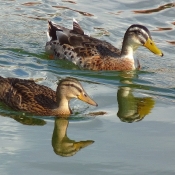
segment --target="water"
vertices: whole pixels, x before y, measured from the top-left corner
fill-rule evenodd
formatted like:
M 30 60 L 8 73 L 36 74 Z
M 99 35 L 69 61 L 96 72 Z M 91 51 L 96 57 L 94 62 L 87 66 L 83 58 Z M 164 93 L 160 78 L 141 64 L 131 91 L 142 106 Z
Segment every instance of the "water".
M 175 24 L 174 17 L 175 11 L 174 2 L 166 0 L 162 1 L 154 0 L 141 1 L 137 0 L 131 1 L 112 0 L 108 1 L 67 1 L 44 0 L 29 2 L 25 0 L 0 0 L 0 58 L 1 76 L 38 79 L 38 83 L 43 84 L 52 88 L 56 88 L 58 79 L 69 76 L 78 78 L 86 90 L 100 106 L 97 108 L 91 107 L 77 100 L 71 101 L 71 106 L 76 114 L 67 121 L 57 120 L 53 117 L 45 117 L 27 116 L 11 110 L 2 104 L 0 106 L 0 174 L 4 175 L 19 174 L 62 174 L 67 175 L 90 174 L 127 175 L 134 174 L 171 175 L 175 173 L 175 152 L 174 148 L 175 138 L 174 119 L 175 107 L 175 75 L 174 46 Z M 52 20 L 65 26 L 71 28 L 73 16 L 84 30 L 95 37 L 106 40 L 120 48 L 124 33 L 129 26 L 136 23 L 145 25 L 150 30 L 154 40 L 165 56 L 161 58 L 140 47 L 134 56 L 139 59 L 142 66 L 141 71 L 127 72 L 100 72 L 80 70 L 69 62 L 49 60 L 44 51 L 46 40 L 47 20 Z M 91 116 L 86 114 L 101 111 L 107 113 L 100 116 Z M 79 146 L 85 147 L 79 150 Z

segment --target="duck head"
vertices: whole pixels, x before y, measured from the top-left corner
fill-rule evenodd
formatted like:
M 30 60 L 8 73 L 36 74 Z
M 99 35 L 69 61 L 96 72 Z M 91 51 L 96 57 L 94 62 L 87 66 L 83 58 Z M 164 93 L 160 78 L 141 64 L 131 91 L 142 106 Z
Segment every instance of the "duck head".
M 155 54 L 160 56 L 164 56 L 163 55 L 162 51 L 158 48 L 152 39 L 151 35 L 149 31 L 146 27 L 142 25 L 134 24 L 129 27 L 126 32 L 124 38 L 122 50 L 122 55 L 128 55 L 126 54 L 132 55 L 135 50 L 140 46 L 144 46 L 145 47 Z
M 69 105 L 69 101 L 74 98 L 76 98 L 89 104 L 94 106 L 98 106 L 98 105 L 86 92 L 80 83 L 80 82 L 73 78 L 66 78 L 59 81 L 56 93 L 56 96 L 58 105 L 59 113 L 61 109 L 63 112 L 61 113 L 70 113 L 66 110 L 70 110 Z

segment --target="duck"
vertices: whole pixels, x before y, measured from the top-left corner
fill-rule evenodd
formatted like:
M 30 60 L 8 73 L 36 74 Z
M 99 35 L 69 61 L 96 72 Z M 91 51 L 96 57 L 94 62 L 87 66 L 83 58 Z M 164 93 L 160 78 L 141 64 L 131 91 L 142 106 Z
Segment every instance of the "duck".
M 9 107 L 15 110 L 30 113 L 35 115 L 44 116 L 68 116 L 73 113 L 72 112 L 71 107 L 70 109 L 69 103 L 71 99 L 76 98 L 89 104 L 94 106 L 98 106 L 98 105 L 86 92 L 79 81 L 77 79 L 69 77 L 61 79 L 58 83 L 58 85 L 56 91 L 55 91 L 50 88 L 46 86 L 35 83 L 34 80 L 21 79 L 17 78 L 5 78 L 0 76 L 0 101 L 4 103 Z
M 135 61 L 133 55 L 139 46 L 143 46 L 155 54 L 162 57 L 164 55 L 162 51 L 157 47 L 152 38 L 149 30 L 145 26 L 138 24 L 134 24 L 129 27 L 125 32 L 121 50 L 117 48 L 108 42 L 90 36 L 86 34 L 75 19 L 73 21 L 73 29 L 69 29 L 62 26 L 58 25 L 51 21 L 48 21 L 48 30 L 47 34 L 49 39 L 45 46 L 45 50 L 50 56 L 51 54 L 53 59 L 64 59 L 70 61 L 76 65 L 81 69 L 85 69 L 97 71 L 115 70 L 118 71 L 127 71 L 134 70 L 141 67 L 139 61 Z

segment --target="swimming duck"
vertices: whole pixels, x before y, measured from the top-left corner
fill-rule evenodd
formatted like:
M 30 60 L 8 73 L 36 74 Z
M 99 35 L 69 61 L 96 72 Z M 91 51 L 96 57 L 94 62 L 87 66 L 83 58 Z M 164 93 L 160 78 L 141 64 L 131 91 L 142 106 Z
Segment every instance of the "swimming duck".
M 10 107 L 15 110 L 23 111 L 37 115 L 52 116 L 65 115 L 69 115 L 72 113 L 70 108 L 69 105 L 69 101 L 73 98 L 77 98 L 87 103 L 92 105 L 97 106 L 97 103 L 89 97 L 89 96 L 85 91 L 82 86 L 76 79 L 72 78 L 66 78 L 59 81 L 56 92 L 51 89 L 50 88 L 43 85 L 36 84 L 33 80 L 27 80 L 15 78 L 4 78 L 0 76 L 0 100 Z
M 73 22 L 73 29 L 71 30 L 68 29 L 59 25 L 57 25 L 50 21 L 48 21 L 49 26 L 48 29 L 48 36 L 50 37 L 50 41 L 46 43 L 45 51 L 53 55 L 55 59 L 65 59 L 70 61 L 77 65 L 82 69 L 97 70 L 116 70 L 120 71 L 125 70 L 133 70 L 137 68 L 134 61 L 133 54 L 136 49 L 140 46 L 144 46 L 156 55 L 163 56 L 162 50 L 159 50 L 153 41 L 149 31 L 145 26 L 137 24 L 131 25 L 127 30 L 124 36 L 123 44 L 121 51 L 109 43 L 92 37 L 85 34 L 81 27 L 79 25 L 75 19 Z

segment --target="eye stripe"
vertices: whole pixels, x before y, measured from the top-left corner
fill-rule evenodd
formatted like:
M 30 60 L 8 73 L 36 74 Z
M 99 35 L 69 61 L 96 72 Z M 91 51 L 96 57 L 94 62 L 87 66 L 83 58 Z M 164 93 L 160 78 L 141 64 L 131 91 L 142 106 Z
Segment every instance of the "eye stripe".
M 149 39 L 148 38 L 152 39 L 149 31 L 145 26 L 135 24 L 131 26 L 130 26 L 128 30 L 128 32 L 138 32 L 138 31 L 143 35 L 145 39 Z
M 143 35 L 145 39 L 148 39 L 149 35 L 143 30 L 142 29 L 140 30 L 141 29 L 136 30 L 138 29 L 134 29 L 129 31 L 134 32 L 136 32 L 134 33 L 141 32 L 139 33 Z
M 65 86 L 69 86 L 73 87 L 78 91 L 79 91 L 80 93 L 84 91 L 83 90 L 82 86 L 78 80 L 77 82 L 77 79 L 70 77 L 66 77 L 68 78 L 62 79 L 60 80 L 58 84 L 58 85 Z
M 82 89 L 77 86 L 73 84 L 61 84 L 64 86 L 70 86 L 75 88 L 76 89 L 81 93 L 82 91 Z

